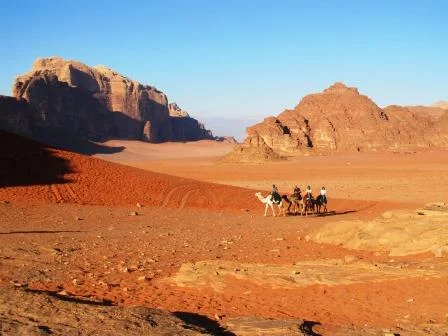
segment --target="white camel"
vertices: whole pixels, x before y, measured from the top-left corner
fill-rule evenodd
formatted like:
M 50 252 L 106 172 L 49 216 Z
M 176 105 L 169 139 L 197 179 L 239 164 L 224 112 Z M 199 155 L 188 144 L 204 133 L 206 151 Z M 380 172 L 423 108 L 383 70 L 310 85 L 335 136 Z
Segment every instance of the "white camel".
M 266 216 L 268 207 L 270 206 L 274 217 L 275 216 L 276 216 L 273 205 L 276 204 L 278 207 L 280 211 L 279 212 L 279 216 L 282 212 L 284 217 L 285 216 L 285 212 L 282 205 L 282 201 L 281 201 L 278 203 L 273 202 L 272 197 L 272 195 L 268 195 L 265 197 L 260 193 L 262 192 L 258 192 L 254 194 L 261 202 L 265 204 L 265 209 L 264 216 Z

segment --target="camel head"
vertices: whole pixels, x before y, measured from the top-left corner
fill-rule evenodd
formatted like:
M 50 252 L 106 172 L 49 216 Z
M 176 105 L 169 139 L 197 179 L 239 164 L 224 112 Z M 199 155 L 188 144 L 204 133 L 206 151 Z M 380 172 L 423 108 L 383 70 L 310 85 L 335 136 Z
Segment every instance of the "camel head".
M 257 192 L 256 194 L 255 192 L 255 196 L 260 200 L 262 200 L 266 199 L 262 194 L 261 192 Z

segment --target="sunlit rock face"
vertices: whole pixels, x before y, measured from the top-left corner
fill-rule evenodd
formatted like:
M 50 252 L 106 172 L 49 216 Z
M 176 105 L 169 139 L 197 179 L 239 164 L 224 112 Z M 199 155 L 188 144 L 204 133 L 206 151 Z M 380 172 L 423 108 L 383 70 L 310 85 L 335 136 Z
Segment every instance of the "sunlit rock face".
M 442 134 L 448 134 L 448 128 L 438 126 L 448 112 L 440 108 L 424 107 L 405 107 L 393 106 L 383 109 L 379 107 L 368 97 L 359 93 L 358 89 L 349 87 L 341 83 L 336 83 L 322 92 L 305 96 L 293 110 L 286 110 L 276 117 L 269 117 L 257 124 L 247 128 L 245 144 L 249 146 L 268 146 L 278 153 L 297 154 L 307 152 L 352 151 L 389 150 L 412 148 L 447 147 L 448 143 Z

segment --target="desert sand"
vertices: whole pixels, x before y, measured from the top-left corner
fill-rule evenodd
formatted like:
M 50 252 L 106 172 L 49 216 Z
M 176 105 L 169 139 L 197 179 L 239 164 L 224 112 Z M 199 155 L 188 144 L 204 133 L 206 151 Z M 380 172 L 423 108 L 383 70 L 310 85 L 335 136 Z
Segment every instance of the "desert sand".
M 8 159 L 3 167 L 0 195 L 0 330 L 4 335 L 27 334 L 117 334 L 117 330 L 129 334 L 178 335 L 445 335 L 448 331 L 448 251 L 447 208 L 441 203 L 430 206 L 426 204 L 445 201 L 448 194 L 448 154 L 442 151 L 419 151 L 388 153 L 341 153 L 325 156 L 302 156 L 284 161 L 259 164 L 235 164 L 222 162 L 222 156 L 233 148 L 228 144 L 205 141 L 186 143 L 145 144 L 140 142 L 115 140 L 102 145 L 124 148 L 112 154 L 98 154 L 92 157 L 45 147 L 18 137 L 2 134 L 3 156 Z M 322 184 L 328 188 L 329 214 L 323 215 L 273 217 L 270 212 L 263 218 L 264 206 L 254 195 L 257 190 L 266 193 L 274 182 L 283 194 L 291 193 L 296 184 L 304 190 L 310 184 L 316 194 Z

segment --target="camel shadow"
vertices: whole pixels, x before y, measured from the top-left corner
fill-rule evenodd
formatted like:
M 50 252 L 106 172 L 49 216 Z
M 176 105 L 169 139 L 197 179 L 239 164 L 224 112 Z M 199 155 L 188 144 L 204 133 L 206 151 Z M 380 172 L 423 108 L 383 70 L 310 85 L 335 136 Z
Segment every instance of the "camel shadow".
M 203 315 L 198 314 L 189 312 L 174 312 L 173 314 L 180 319 L 185 323 L 184 328 L 193 330 L 197 330 L 197 328 L 202 329 L 206 333 L 210 335 L 221 336 L 235 336 L 237 335 L 221 326 L 218 322 L 207 317 Z
M 347 210 L 345 211 L 328 211 L 324 213 L 323 212 L 319 213 L 316 213 L 315 216 L 318 217 L 335 216 L 358 212 L 358 210 Z
M 348 210 L 344 211 L 330 211 L 318 213 L 308 213 L 308 216 L 321 217 L 334 216 L 343 215 L 351 213 L 355 213 L 359 211 L 360 210 Z M 306 217 L 299 212 L 297 213 L 290 213 L 286 216 L 291 217 Z

